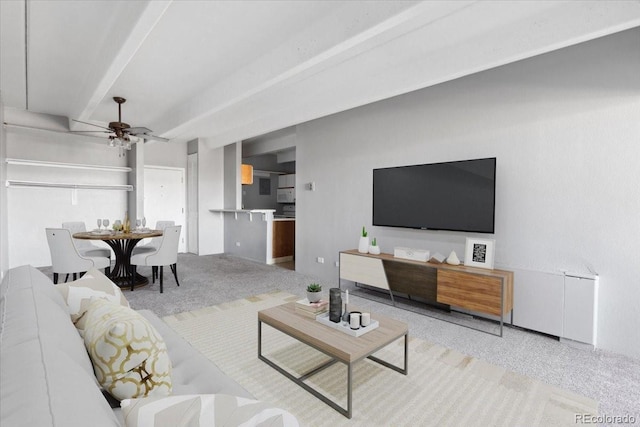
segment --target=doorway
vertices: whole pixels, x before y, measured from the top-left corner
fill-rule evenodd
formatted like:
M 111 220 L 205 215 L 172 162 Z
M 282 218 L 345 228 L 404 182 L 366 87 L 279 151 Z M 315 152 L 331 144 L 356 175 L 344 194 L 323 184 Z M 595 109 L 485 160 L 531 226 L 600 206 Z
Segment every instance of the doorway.
M 185 172 L 184 168 L 176 168 L 153 166 L 145 166 L 144 171 L 144 212 L 148 227 L 154 227 L 157 221 L 174 220 L 176 225 L 183 225 L 179 243 L 179 252 L 186 252 L 185 236 L 187 232 L 185 225 L 185 189 L 184 178 Z

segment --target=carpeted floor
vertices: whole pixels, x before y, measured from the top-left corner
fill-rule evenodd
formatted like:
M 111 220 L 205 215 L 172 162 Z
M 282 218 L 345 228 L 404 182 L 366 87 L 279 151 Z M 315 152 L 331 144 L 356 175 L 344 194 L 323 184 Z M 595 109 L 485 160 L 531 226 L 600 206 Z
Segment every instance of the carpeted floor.
M 300 298 L 284 292 L 274 292 L 166 317 L 165 321 L 195 347 L 242 385 L 257 398 L 289 411 L 299 419 L 302 425 L 319 427 L 343 425 L 358 426 L 530 426 L 575 425 L 575 414 L 596 415 L 598 406 L 596 401 L 516 373 L 419 338 L 411 338 L 409 345 L 409 375 L 405 376 L 368 360 L 358 362 L 354 367 L 353 418 L 349 420 L 301 388 L 257 358 L 257 311 Z M 329 360 L 327 356 L 266 325 L 263 329 L 263 353 L 298 377 Z M 346 366 L 338 363 L 309 378 L 307 383 L 344 407 L 346 403 Z M 379 357 L 402 367 L 403 361 L 403 340 L 398 340 L 375 354 Z
M 362 307 L 408 323 L 411 336 L 448 348 L 500 367 L 588 397 L 599 402 L 599 414 L 610 417 L 632 416 L 636 420 L 630 424 L 640 425 L 640 360 L 601 350 L 591 351 L 573 348 L 550 337 L 514 328 L 506 328 L 503 339 L 377 302 L 352 296 L 352 302 Z M 304 297 L 305 285 L 319 279 L 296 272 L 224 255 L 200 256 L 189 254 L 179 254 L 178 273 L 181 286 L 177 287 L 168 267 L 165 272 L 164 294 L 160 294 L 158 283 L 124 293 L 134 309 L 151 309 L 161 317 L 279 290 Z M 140 268 L 141 273 L 150 277 L 150 269 Z M 333 283 L 323 283 L 326 289 L 337 285 Z M 45 272 L 51 277 L 50 268 L 41 268 Z

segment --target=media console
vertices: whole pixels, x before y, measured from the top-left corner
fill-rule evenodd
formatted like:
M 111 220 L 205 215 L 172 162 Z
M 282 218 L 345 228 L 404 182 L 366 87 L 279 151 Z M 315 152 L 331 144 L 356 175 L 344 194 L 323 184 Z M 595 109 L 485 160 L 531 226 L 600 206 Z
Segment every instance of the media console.
M 395 304 L 393 293 L 400 293 L 424 299 L 428 304 L 447 309 L 451 306 L 500 317 L 500 336 L 502 336 L 504 317 L 513 311 L 513 293 L 514 273 L 506 270 L 492 270 L 463 266 L 415 261 L 398 258 L 386 253 L 377 255 L 363 254 L 355 250 L 340 251 L 339 287 L 343 279 L 390 291 L 391 301 Z

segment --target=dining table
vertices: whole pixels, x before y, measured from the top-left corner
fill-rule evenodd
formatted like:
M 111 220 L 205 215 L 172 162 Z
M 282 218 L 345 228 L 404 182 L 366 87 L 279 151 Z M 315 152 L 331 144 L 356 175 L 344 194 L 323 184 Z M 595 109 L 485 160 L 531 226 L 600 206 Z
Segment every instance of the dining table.
M 132 278 L 134 287 L 145 286 L 148 282 L 148 278 L 136 272 L 133 278 L 129 276 L 132 271 L 130 261 L 133 250 L 140 240 L 147 238 L 159 237 L 163 235 L 163 230 L 143 229 L 137 229 L 129 232 L 106 230 L 96 230 L 85 232 L 74 233 L 72 238 L 87 240 L 100 240 L 105 242 L 113 251 L 115 255 L 115 266 L 111 269 L 109 277 L 118 287 L 130 287 Z

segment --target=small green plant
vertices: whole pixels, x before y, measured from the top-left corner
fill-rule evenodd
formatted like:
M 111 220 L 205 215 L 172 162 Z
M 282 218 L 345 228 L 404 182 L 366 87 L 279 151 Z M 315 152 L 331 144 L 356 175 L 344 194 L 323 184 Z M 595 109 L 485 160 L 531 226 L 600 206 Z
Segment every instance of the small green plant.
M 322 288 L 323 287 L 319 284 L 317 283 L 313 283 L 307 286 L 307 292 L 321 292 Z
M 375 237 L 374 237 L 371 243 L 371 246 L 377 246 L 377 241 Z
M 366 230 L 365 231 L 365 226 L 363 226 L 362 229 L 362 237 L 367 237 L 368 234 Z

